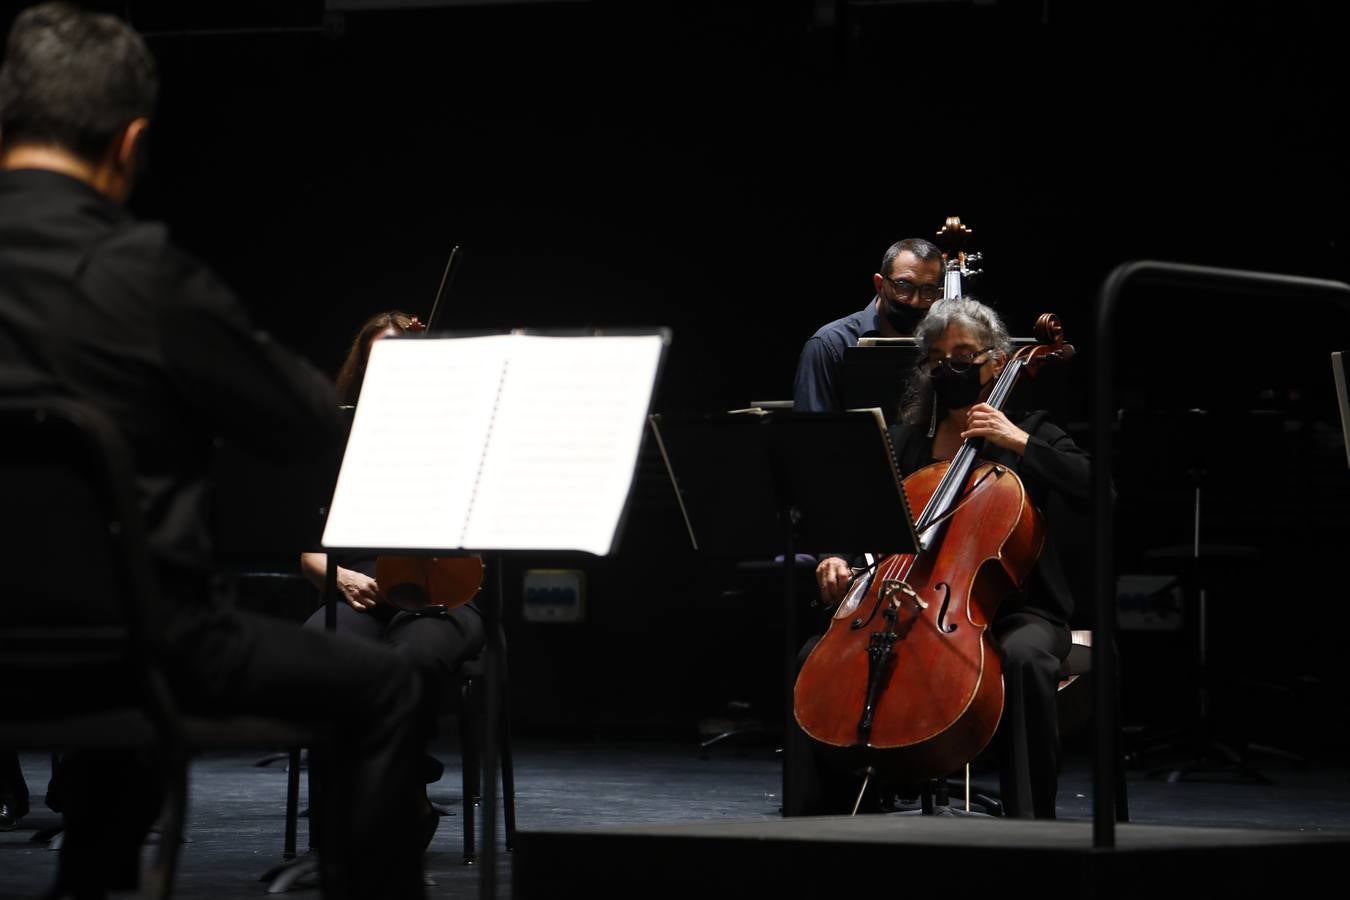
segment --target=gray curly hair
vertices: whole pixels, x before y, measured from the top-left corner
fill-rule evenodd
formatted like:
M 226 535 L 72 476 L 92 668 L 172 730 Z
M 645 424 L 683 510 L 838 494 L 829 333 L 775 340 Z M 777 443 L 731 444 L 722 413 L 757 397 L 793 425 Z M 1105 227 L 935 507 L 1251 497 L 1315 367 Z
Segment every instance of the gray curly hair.
M 1011 337 L 1000 316 L 990 307 L 968 296 L 960 299 L 947 299 L 936 301 L 916 327 L 914 335 L 918 346 L 918 360 L 900 409 L 900 420 L 906 424 L 922 424 L 933 416 L 934 393 L 931 376 L 926 366 L 928 354 L 935 342 L 953 325 L 959 325 L 969 330 L 981 346 L 994 348 L 995 352 L 1007 357 L 1012 349 Z M 938 410 L 939 416 L 945 411 Z

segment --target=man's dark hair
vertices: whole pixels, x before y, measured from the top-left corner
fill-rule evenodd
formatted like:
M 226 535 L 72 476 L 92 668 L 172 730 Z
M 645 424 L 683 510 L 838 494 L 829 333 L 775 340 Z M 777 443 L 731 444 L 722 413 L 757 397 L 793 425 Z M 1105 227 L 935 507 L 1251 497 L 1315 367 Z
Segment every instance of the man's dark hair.
M 921 238 L 908 238 L 896 242 L 889 247 L 885 254 L 879 272 L 885 277 L 889 278 L 894 261 L 902 252 L 909 252 L 923 262 L 937 261 L 942 263 L 942 252 L 936 245 L 929 241 Z
M 141 36 L 114 16 L 85 12 L 65 3 L 55 2 L 33 6 L 17 16 L 8 38 L 4 62 L 0 69 L 0 141 L 6 146 L 22 143 L 55 145 L 92 162 L 100 159 L 119 130 L 135 119 L 153 115 L 159 90 L 155 64 Z

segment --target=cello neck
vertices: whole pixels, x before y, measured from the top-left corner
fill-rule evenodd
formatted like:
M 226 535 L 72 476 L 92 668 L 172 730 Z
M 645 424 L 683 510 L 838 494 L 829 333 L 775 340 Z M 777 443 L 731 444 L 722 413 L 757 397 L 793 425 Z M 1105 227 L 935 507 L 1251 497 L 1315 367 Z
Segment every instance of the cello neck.
M 922 549 L 927 549 L 936 539 L 936 531 L 931 535 L 923 534 L 954 508 L 969 474 L 984 443 L 983 438 L 967 438 L 953 458 L 947 470 L 916 523 L 916 531 L 920 533 Z M 1024 366 L 1023 359 L 1013 356 L 1003 368 L 986 403 L 1001 411 Z

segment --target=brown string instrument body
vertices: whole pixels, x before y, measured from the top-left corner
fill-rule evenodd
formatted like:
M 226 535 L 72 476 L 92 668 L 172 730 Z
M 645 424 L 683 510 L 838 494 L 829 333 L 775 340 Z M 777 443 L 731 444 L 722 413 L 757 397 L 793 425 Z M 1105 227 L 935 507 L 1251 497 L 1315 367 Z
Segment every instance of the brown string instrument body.
M 1004 694 L 1000 656 L 990 628 L 1001 601 L 1020 590 L 1036 564 L 1044 539 L 1043 524 L 1020 479 L 1008 468 L 978 458 L 981 441 L 967 439 L 953 459 L 921 468 L 902 481 L 910 508 L 924 510 L 916 523 L 920 552 L 883 557 L 871 572 L 855 581 L 799 673 L 794 692 L 794 714 L 803 731 L 822 744 L 858 751 L 898 780 L 916 781 L 948 774 L 976 757 L 990 742 L 1001 718 Z M 1045 343 L 1023 349 L 1005 366 L 987 402 L 1000 409 L 1021 371 L 1073 354 L 1056 319 L 1048 314 L 1037 322 L 1037 336 Z
M 390 604 L 400 609 L 415 611 L 432 606 L 452 608 L 466 604 L 474 598 L 481 588 L 484 578 L 484 562 L 477 556 L 434 557 L 394 555 L 381 555 L 376 558 L 376 582 Z

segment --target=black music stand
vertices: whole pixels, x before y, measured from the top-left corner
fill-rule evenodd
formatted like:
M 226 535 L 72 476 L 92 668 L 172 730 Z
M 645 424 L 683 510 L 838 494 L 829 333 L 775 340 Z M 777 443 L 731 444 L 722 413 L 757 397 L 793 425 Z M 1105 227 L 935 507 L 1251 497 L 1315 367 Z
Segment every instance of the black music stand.
M 1304 761 L 1298 755 L 1278 747 L 1244 741 L 1236 746 L 1221 739 L 1213 702 L 1216 684 L 1211 658 L 1210 595 L 1219 575 L 1255 569 L 1261 557 L 1258 547 L 1202 542 L 1208 501 L 1207 492 L 1217 460 L 1213 448 L 1222 446 L 1226 435 L 1245 432 L 1249 440 L 1272 442 L 1280 438 L 1273 422 L 1266 423 L 1263 431 L 1251 414 L 1244 411 L 1194 408 L 1170 412 L 1152 411 L 1151 418 L 1166 425 L 1172 441 L 1167 455 L 1183 466 L 1190 503 L 1186 505 L 1191 540 L 1185 544 L 1144 550 L 1144 562 L 1177 573 L 1185 590 L 1187 625 L 1194 651 L 1193 664 L 1194 717 L 1177 739 L 1144 747 L 1140 753 L 1147 755 L 1178 750 L 1190 755 L 1178 765 L 1151 770 L 1151 775 L 1165 775 L 1168 782 L 1191 780 L 1230 780 L 1248 783 L 1269 783 L 1269 779 L 1252 764 L 1251 754 L 1260 753 L 1298 763 Z
M 783 555 L 785 576 L 783 669 L 785 709 L 785 741 L 793 725 L 793 691 L 796 675 L 796 549 L 805 546 L 821 551 L 866 549 L 878 553 L 916 552 L 917 536 L 891 448 L 878 414 L 871 410 L 840 413 L 773 413 L 650 417 L 695 549 L 720 556 Z M 788 772 L 784 765 L 783 809 L 790 809 Z M 838 473 L 848 473 L 848 491 L 841 490 Z

